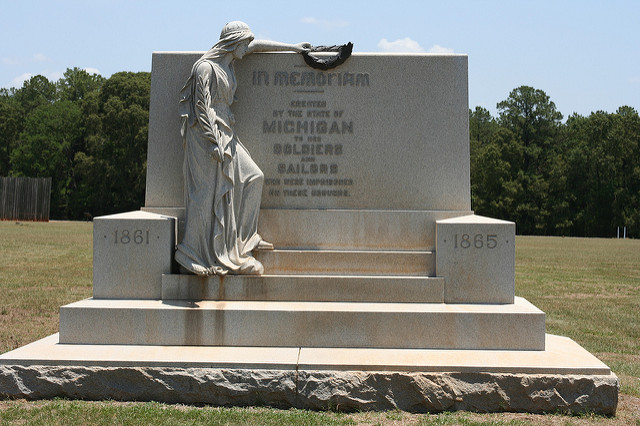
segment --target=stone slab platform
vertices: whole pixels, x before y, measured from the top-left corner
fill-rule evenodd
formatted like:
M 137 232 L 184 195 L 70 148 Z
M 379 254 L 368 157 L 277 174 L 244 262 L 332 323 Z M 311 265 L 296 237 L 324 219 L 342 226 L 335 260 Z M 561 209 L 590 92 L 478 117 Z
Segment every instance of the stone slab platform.
M 187 346 L 114 345 L 65 344 L 59 343 L 59 334 L 57 333 L 1 355 L 0 365 L 51 365 L 117 367 L 163 367 L 251 369 L 284 369 L 419 372 L 450 372 L 471 373 L 476 372 L 538 374 L 589 375 L 612 375 L 610 368 L 570 338 L 548 334 L 545 335 L 545 350 L 538 351 L 410 349 L 275 347 Z
M 104 300 L 88 299 L 60 307 L 60 342 L 72 344 L 121 344 L 294 347 L 341 347 L 544 350 L 545 314 L 523 298 L 516 298 L 515 303 L 503 305 L 420 303 L 293 302 L 255 301 Z
M 162 276 L 162 300 L 170 300 L 287 301 L 346 302 L 385 302 L 408 303 L 444 303 L 444 279 L 440 277 L 378 276 L 333 276 L 329 278 L 324 275 L 263 275 L 259 276 L 237 275 L 204 277 L 182 274 L 167 274 Z
M 389 410 L 398 409 L 417 412 L 452 410 L 547 412 L 556 411 L 575 413 L 587 411 L 614 416 L 617 405 L 619 381 L 607 366 L 573 341 L 565 337 L 546 335 L 546 349 L 542 351 L 512 351 L 373 349 L 204 347 L 110 345 L 79 345 L 59 344 L 56 334 L 0 356 L 0 397 L 35 399 L 59 397 L 99 400 L 103 399 L 155 401 L 225 405 L 265 405 L 314 409 L 365 410 Z
M 335 275 L 404 275 L 435 276 L 436 266 L 435 253 L 430 251 L 410 251 L 380 250 L 373 251 L 353 250 L 275 250 L 254 251 L 254 257 L 265 265 L 265 271 L 270 274 L 312 274 Z

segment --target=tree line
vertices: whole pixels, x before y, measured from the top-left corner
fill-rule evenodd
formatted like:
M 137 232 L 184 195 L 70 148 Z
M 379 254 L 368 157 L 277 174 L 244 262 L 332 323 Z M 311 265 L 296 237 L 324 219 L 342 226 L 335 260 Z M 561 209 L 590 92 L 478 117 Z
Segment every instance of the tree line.
M 470 134 L 472 205 L 477 214 L 515 221 L 519 234 L 604 237 L 616 236 L 617 228 L 626 227 L 629 235 L 637 238 L 640 234 L 640 119 L 637 111 L 628 106 L 622 106 L 614 113 L 596 111 L 585 117 L 574 113 L 563 123 L 563 116 L 544 92 L 527 86 L 521 86 L 510 93 L 507 99 L 497 104 L 498 117 L 493 117 L 486 109 L 479 107 L 470 112 Z
M 66 71 L 61 79 L 55 83 L 40 75 L 32 77 L 18 89 L 0 89 L 0 176 L 52 177 L 50 217 L 56 219 L 81 219 L 93 216 L 139 209 L 144 203 L 150 81 L 150 73 L 119 72 L 107 79 L 74 67 Z
M 497 104 L 498 117 L 493 117 L 487 109 L 479 107 L 469 111 L 472 207 L 477 214 L 515 221 L 519 234 L 586 236 L 614 236 L 618 227 L 626 226 L 630 236 L 640 236 L 640 119 L 637 111 L 627 106 L 620 107 L 615 113 L 595 112 L 586 117 L 574 113 L 563 123 L 563 117 L 545 92 L 526 86 L 513 89 L 507 99 Z M 57 219 L 82 219 L 88 216 L 135 210 L 144 204 L 150 82 L 150 73 L 119 72 L 107 79 L 74 67 L 66 71 L 60 80 L 53 82 L 40 75 L 32 77 L 18 89 L 0 89 L 0 176 L 52 177 L 51 217 Z

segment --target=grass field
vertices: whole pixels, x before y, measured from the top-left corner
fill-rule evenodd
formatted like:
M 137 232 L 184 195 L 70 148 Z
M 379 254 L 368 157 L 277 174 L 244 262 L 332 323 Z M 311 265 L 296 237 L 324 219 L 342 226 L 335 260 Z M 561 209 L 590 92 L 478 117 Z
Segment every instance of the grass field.
M 262 408 L 237 408 L 193 407 L 152 403 L 90 402 L 61 400 L 47 401 L 0 401 L 0 423 L 49 424 L 337 424 L 640 424 L 640 240 L 585 239 L 544 237 L 516 237 L 516 294 L 524 297 L 547 313 L 547 332 L 571 337 L 611 367 L 621 380 L 620 402 L 616 418 L 570 417 L 558 415 L 447 413 L 422 415 L 399 412 L 350 414 Z M 92 296 L 92 223 L 69 222 L 31 223 L 0 222 L 0 352 L 5 352 L 58 331 L 58 306 Z

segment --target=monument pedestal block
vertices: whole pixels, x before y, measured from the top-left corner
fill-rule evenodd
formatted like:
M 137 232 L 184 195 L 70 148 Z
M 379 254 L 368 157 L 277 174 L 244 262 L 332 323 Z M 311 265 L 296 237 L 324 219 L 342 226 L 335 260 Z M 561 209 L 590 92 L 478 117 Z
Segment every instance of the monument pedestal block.
M 445 303 L 513 303 L 515 291 L 515 223 L 474 215 L 470 215 L 436 221 L 437 249 L 436 274 L 445 278 Z
M 93 219 L 93 296 L 97 299 L 157 299 L 161 297 L 162 275 L 170 273 L 176 269 L 174 260 L 176 227 L 176 218 L 140 211 L 97 217 Z

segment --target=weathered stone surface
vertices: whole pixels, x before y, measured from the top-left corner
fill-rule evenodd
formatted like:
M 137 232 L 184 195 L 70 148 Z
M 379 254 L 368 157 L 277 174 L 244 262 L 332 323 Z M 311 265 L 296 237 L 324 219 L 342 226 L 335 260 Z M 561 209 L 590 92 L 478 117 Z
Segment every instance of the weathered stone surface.
M 481 373 L 431 373 L 262 370 L 191 368 L 35 366 L 28 367 L 5 365 L 0 367 L 0 397 L 34 399 L 60 397 L 95 400 L 111 399 L 116 400 L 160 401 L 172 403 L 204 403 L 218 405 L 262 405 L 311 409 L 364 410 L 390 410 L 397 409 L 414 412 L 453 410 L 468 410 L 484 412 L 523 411 L 538 413 L 553 411 L 576 413 L 587 411 L 605 415 L 614 415 L 617 407 L 619 382 L 615 375 L 580 376 L 576 375 L 536 375 Z
M 524 375 L 514 374 L 465 373 L 335 372 L 301 371 L 298 378 L 299 394 L 304 397 L 308 408 L 325 409 L 331 407 L 343 410 L 388 410 L 397 409 L 414 412 L 454 410 L 466 410 L 484 412 L 521 411 L 538 413 L 554 411 L 577 413 L 589 410 L 601 414 L 615 414 L 618 384 L 616 376 Z

